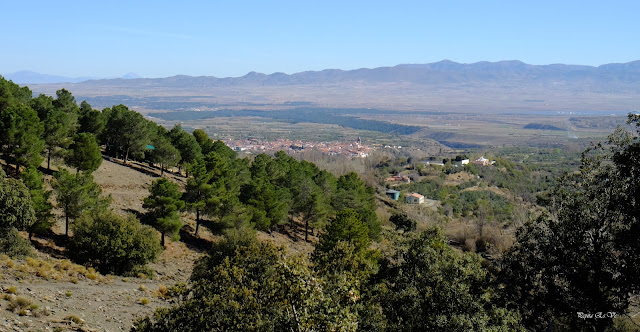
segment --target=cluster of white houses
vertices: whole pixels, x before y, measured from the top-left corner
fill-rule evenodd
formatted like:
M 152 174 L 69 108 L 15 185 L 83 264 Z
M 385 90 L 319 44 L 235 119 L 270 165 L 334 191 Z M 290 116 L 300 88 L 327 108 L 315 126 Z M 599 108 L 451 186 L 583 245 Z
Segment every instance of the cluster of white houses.
M 469 164 L 473 164 L 477 165 L 486 166 L 492 165 L 496 162 L 486 158 L 484 158 L 484 156 L 479 157 L 479 158 L 472 161 L 469 159 L 464 159 L 455 164 L 454 163 L 454 167 L 463 166 Z M 441 162 L 437 162 L 427 161 L 426 164 L 428 165 L 445 166 L 445 164 Z

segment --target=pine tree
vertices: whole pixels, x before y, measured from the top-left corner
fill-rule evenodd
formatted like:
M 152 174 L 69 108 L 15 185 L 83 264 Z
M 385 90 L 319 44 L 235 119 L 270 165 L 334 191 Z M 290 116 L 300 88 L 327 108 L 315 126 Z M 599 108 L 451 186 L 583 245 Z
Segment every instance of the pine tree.
M 43 131 L 43 125 L 40 121 L 36 112 L 26 105 L 17 104 L 8 107 L 0 113 L 0 155 L 9 163 L 14 163 L 16 167 L 16 174 L 19 174 L 20 166 L 36 166 L 40 164 L 42 160 L 40 156 L 44 146 L 44 142 L 41 138 Z
M 56 199 L 65 216 L 65 236 L 69 237 L 69 222 L 81 216 L 82 214 L 91 210 L 98 210 L 107 208 L 110 202 L 110 198 L 105 198 L 101 196 L 102 192 L 100 187 L 93 181 L 93 176 L 89 173 L 81 173 L 71 174 L 66 168 L 54 174 L 55 181 L 52 182 L 52 186 L 56 194 Z
M 206 206 L 206 202 L 211 199 L 214 193 L 212 185 L 208 183 L 210 182 L 211 174 L 207 172 L 205 164 L 203 160 L 198 160 L 189 167 L 190 176 L 187 180 L 186 190 L 184 196 L 185 201 L 188 209 L 196 213 L 196 225 L 195 234 L 197 235 L 199 230 L 201 213 L 203 212 Z
M 35 214 L 35 222 L 29 228 L 29 237 L 31 238 L 33 234 L 40 234 L 48 232 L 53 224 L 53 205 L 49 200 L 51 196 L 52 192 L 44 188 L 44 182 L 42 174 L 34 167 L 30 167 L 22 173 L 22 177 L 23 181 L 29 190 Z
M 66 164 L 77 169 L 79 171 L 91 173 L 99 168 L 102 162 L 102 154 L 100 148 L 97 143 L 94 135 L 90 133 L 82 133 L 75 135 L 74 142 L 70 145 L 69 150 L 65 158 Z
M 183 194 L 178 191 L 178 185 L 164 178 L 154 180 L 149 190 L 151 195 L 144 199 L 143 207 L 149 210 L 148 214 L 152 224 L 161 234 L 161 245 L 165 246 L 165 235 L 169 235 L 174 239 L 178 239 L 180 230 L 183 224 L 179 212 L 185 207 L 185 203 L 181 199 Z

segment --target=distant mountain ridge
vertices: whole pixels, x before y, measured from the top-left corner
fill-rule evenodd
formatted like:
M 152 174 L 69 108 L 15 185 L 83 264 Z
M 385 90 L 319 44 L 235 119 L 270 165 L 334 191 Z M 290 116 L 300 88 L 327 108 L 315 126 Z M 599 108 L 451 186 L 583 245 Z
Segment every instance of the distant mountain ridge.
M 610 83 L 626 85 L 640 83 L 640 60 L 626 63 L 614 63 L 597 66 L 555 64 L 547 65 L 530 65 L 517 60 L 493 62 L 476 62 L 469 65 L 446 60 L 428 64 L 402 64 L 392 67 L 364 68 L 352 70 L 328 69 L 317 71 L 308 71 L 291 74 L 279 73 L 267 74 L 252 72 L 240 77 L 219 78 L 212 76 L 195 76 L 179 75 L 163 78 L 131 78 L 125 85 L 157 86 L 177 86 L 194 85 L 199 87 L 208 86 L 283 85 L 301 85 L 355 82 L 372 82 L 376 83 L 393 82 L 402 82 L 425 85 L 439 85 L 469 83 L 498 83 L 523 81 L 530 82 L 579 82 L 587 84 Z M 108 80 L 93 80 L 84 83 L 99 85 L 119 85 L 124 83 L 122 78 Z
M 7 79 L 11 80 L 15 83 L 20 84 L 39 84 L 62 83 L 78 83 L 90 80 L 96 80 L 101 78 L 93 77 L 70 77 L 55 75 L 43 74 L 27 70 L 20 71 L 3 75 Z M 140 78 L 139 75 L 130 72 L 121 77 L 127 79 Z
M 520 112 L 525 111 L 609 111 L 636 110 L 640 108 L 640 61 L 593 66 L 556 64 L 544 65 L 532 65 L 517 61 L 481 62 L 466 64 L 446 60 L 429 64 L 402 64 L 391 67 L 365 68 L 351 70 L 329 69 L 318 71 L 308 71 L 291 74 L 279 73 L 267 74 L 252 72 L 240 77 L 187 76 L 179 75 L 163 78 L 98 79 L 75 83 L 29 84 L 33 92 L 54 95 L 57 89 L 66 88 L 80 99 L 87 99 L 93 106 L 108 107 L 121 103 L 149 110 L 212 110 L 231 107 L 239 108 L 284 109 L 295 107 L 292 103 L 313 107 L 341 108 L 369 108 L 399 110 Z
M 516 60 L 493 62 L 484 61 L 468 64 L 459 63 L 448 60 L 426 64 L 401 64 L 391 67 L 363 68 L 351 70 L 329 69 L 318 71 L 307 71 L 290 74 L 281 73 L 265 74 L 252 71 L 241 77 L 227 77 L 178 75 L 162 78 L 143 78 L 134 73 L 128 73 L 119 78 L 70 77 L 42 74 L 31 71 L 21 71 L 4 75 L 6 78 L 22 84 L 73 83 L 83 83 L 97 85 L 121 85 L 125 79 L 128 85 L 146 85 L 177 86 L 192 85 L 203 86 L 266 85 L 299 85 L 341 83 L 357 81 L 364 82 L 403 82 L 428 85 L 484 82 L 523 81 L 537 82 L 552 81 L 578 81 L 636 83 L 640 82 L 640 60 L 624 63 L 614 63 L 597 66 L 557 64 L 543 65 L 532 65 Z

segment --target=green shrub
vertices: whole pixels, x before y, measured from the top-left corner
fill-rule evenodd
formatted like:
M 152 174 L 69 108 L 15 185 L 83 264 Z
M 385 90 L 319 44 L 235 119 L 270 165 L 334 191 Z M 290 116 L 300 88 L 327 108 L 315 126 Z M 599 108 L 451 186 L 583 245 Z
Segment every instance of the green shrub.
M 155 230 L 149 226 L 143 225 L 132 215 L 125 218 L 121 217 L 110 211 L 101 211 L 80 218 L 73 226 L 74 235 L 70 242 L 69 251 L 77 261 L 94 266 L 103 273 L 109 273 L 122 275 L 133 271 L 151 261 L 155 260 L 162 249 Z
M 33 251 L 29 241 L 21 236 L 16 228 L 0 228 L 0 252 L 14 258 L 18 257 L 33 256 Z

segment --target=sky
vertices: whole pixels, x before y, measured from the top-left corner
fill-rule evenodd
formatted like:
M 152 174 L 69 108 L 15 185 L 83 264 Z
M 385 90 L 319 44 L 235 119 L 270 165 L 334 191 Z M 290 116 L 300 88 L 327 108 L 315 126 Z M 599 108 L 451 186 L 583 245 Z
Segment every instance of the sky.
M 347 0 L 247 1 L 192 1 L 188 0 L 174 1 L 4 1 L 0 7 L 0 24 L 4 32 L 0 40 L 0 74 L 28 70 L 46 74 L 76 77 L 113 77 L 132 72 L 144 77 L 166 77 L 180 74 L 196 76 L 238 77 L 253 71 L 269 74 L 276 72 L 292 73 L 310 70 L 370 68 L 410 63 L 431 63 L 446 59 L 463 63 L 483 61 L 518 60 L 531 64 L 548 64 L 557 63 L 591 65 L 627 62 L 640 59 L 638 16 L 640 1 L 543 0 L 531 1 L 454 0 L 444 1 L 351 1 Z

